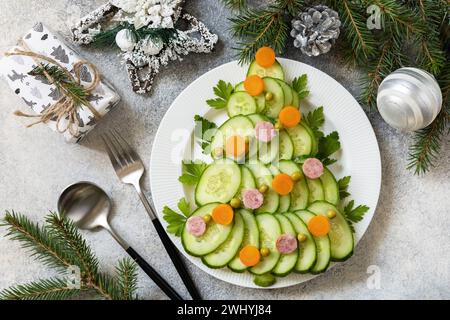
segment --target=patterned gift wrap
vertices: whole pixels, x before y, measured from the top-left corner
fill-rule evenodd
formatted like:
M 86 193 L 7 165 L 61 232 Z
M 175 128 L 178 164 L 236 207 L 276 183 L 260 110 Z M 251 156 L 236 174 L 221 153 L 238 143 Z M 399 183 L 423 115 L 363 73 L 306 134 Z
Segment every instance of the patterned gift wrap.
M 51 84 L 46 77 L 29 75 L 31 71 L 38 65 L 35 59 L 27 56 L 14 55 L 16 56 L 0 56 L 0 74 L 4 76 L 12 90 L 37 114 L 41 114 L 48 108 L 57 102 L 60 97 L 60 93 L 56 86 Z M 53 33 L 41 23 L 37 23 L 20 41 L 27 47 L 18 46 L 13 48 L 8 52 L 13 52 L 17 49 L 34 52 L 50 58 L 56 61 L 73 74 L 73 66 L 78 62 L 83 61 L 81 57 L 65 44 Z M 102 80 L 92 92 L 87 99 L 101 117 L 105 115 L 119 103 L 120 97 L 109 83 Z M 76 115 L 78 122 L 78 132 L 75 136 L 68 131 L 62 132 L 67 142 L 76 143 L 82 140 L 96 125 L 98 120 L 87 106 L 79 105 Z M 88 66 L 83 64 L 80 75 L 81 85 L 87 86 L 93 82 L 93 75 Z M 46 123 L 53 131 L 58 131 L 56 121 L 51 120 Z M 59 128 L 66 128 L 68 120 L 63 118 L 60 122 Z

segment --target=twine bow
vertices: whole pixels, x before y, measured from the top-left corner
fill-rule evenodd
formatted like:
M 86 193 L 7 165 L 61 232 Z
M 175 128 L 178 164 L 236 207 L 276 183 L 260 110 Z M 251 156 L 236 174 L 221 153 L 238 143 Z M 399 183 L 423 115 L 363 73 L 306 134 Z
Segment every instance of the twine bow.
M 92 113 L 95 119 L 98 120 L 102 117 L 99 113 L 86 98 L 100 83 L 100 75 L 98 70 L 95 65 L 87 61 L 80 61 L 74 64 L 73 69 L 75 76 L 71 74 L 68 70 L 52 58 L 31 51 L 16 49 L 15 52 L 5 53 L 5 56 L 13 56 L 18 55 L 31 57 L 42 69 L 45 76 L 50 84 L 55 84 L 55 80 L 45 69 L 41 61 L 44 61 L 56 66 L 63 70 L 68 80 L 81 86 L 81 75 L 82 67 L 86 66 L 92 71 L 93 79 L 89 85 L 82 87 L 86 97 L 78 97 L 73 94 L 62 85 L 57 86 L 62 95 L 57 102 L 46 109 L 39 115 L 26 114 L 18 110 L 14 114 L 22 117 L 39 118 L 39 120 L 27 126 L 28 128 L 40 123 L 46 123 L 52 120 L 56 121 L 56 130 L 61 133 L 68 131 L 74 137 L 78 137 L 79 133 L 79 128 L 80 122 L 78 114 L 78 109 L 80 105 L 86 106 Z M 62 119 L 68 119 L 64 128 L 60 128 Z M 21 45 L 27 49 L 26 44 Z

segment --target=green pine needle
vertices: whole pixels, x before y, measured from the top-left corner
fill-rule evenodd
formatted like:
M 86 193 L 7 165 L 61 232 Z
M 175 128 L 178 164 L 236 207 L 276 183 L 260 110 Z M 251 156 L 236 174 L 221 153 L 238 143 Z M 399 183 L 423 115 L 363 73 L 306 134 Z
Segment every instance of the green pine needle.
M 72 298 L 81 293 L 81 289 L 74 289 L 67 286 L 67 281 L 59 278 L 54 278 L 50 279 L 44 279 L 28 283 L 28 284 L 19 285 L 3 290 L 0 294 L 0 300 L 64 300 Z
M 229 8 L 238 10 L 239 11 L 246 7 L 247 3 L 247 0 L 221 0 L 224 4 L 225 6 Z
M 126 258 L 119 261 L 117 268 L 116 266 L 116 270 L 118 281 L 118 285 L 120 292 L 122 300 L 136 300 L 137 298 L 136 292 L 138 287 L 137 276 L 137 265 L 130 259 Z

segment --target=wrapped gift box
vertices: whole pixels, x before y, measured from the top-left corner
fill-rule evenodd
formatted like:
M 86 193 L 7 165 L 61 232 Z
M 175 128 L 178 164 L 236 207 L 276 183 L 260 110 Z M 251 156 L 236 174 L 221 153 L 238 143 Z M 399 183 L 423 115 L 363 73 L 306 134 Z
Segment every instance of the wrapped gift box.
M 29 73 L 38 65 L 35 59 L 27 56 L 15 55 L 13 56 L 0 56 L 0 74 L 4 76 L 12 90 L 36 113 L 40 114 L 59 100 L 60 93 L 56 86 L 50 83 L 46 77 L 33 75 Z M 8 52 L 13 52 L 17 49 L 38 53 L 54 60 L 73 74 L 73 65 L 83 60 L 75 51 L 66 45 L 53 33 L 41 23 L 37 23 L 21 40 L 22 44 L 13 48 Z M 90 94 L 87 100 L 96 111 L 102 117 L 118 104 L 120 98 L 112 86 L 102 79 Z M 82 140 L 96 125 L 99 119 L 95 117 L 90 108 L 80 105 L 77 111 L 78 132 L 75 136 L 68 130 L 62 133 L 68 142 L 76 143 Z M 87 66 L 83 64 L 80 75 L 81 85 L 88 86 L 93 80 L 92 70 Z M 52 120 L 46 123 L 53 131 L 58 131 L 56 121 Z M 64 128 L 68 121 L 66 117 L 60 121 L 59 128 Z

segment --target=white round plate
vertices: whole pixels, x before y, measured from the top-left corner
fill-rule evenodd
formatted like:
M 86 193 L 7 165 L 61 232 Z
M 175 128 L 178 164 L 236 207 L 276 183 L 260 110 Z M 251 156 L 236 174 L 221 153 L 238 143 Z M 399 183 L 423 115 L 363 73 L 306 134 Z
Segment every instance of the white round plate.
M 290 59 L 278 59 L 285 70 L 286 80 L 290 83 L 294 77 L 304 74 L 308 74 L 308 83 L 311 94 L 308 99 L 301 102 L 301 110 L 304 115 L 313 107 L 324 106 L 325 124 L 323 128 L 326 134 L 337 129 L 339 134 L 342 148 L 336 156 L 339 161 L 330 168 L 337 178 L 350 175 L 351 179 L 349 191 L 356 204 L 364 204 L 370 207 L 363 220 L 355 225 L 355 237 L 356 243 L 361 239 L 373 217 L 379 196 L 381 181 L 381 164 L 378 144 L 372 126 L 359 104 L 347 90 L 335 80 L 323 72 L 308 65 Z M 218 111 L 211 108 L 206 104 L 206 100 L 213 98 L 212 88 L 221 80 L 237 84 L 245 79 L 247 67 L 241 66 L 236 62 L 230 62 L 208 72 L 189 85 L 174 101 L 161 122 L 154 141 L 149 172 L 153 199 L 160 220 L 164 223 L 162 211 L 165 205 L 175 209 L 179 199 L 185 197 L 193 203 L 193 190 L 184 187 L 177 179 L 181 174 L 181 159 L 200 159 L 211 162 L 210 158 L 202 154 L 201 150 L 193 140 L 194 116 L 200 115 L 219 125 L 226 119 L 226 112 L 222 110 Z M 202 270 L 219 279 L 240 286 L 258 288 L 253 282 L 253 276 L 248 273 L 234 273 L 226 268 L 220 269 L 210 269 L 203 264 L 200 259 L 188 255 L 184 250 L 178 237 L 170 236 L 174 243 L 185 256 Z M 286 277 L 278 278 L 276 284 L 269 288 L 281 288 L 301 283 L 313 278 L 315 275 L 305 275 L 292 273 Z

